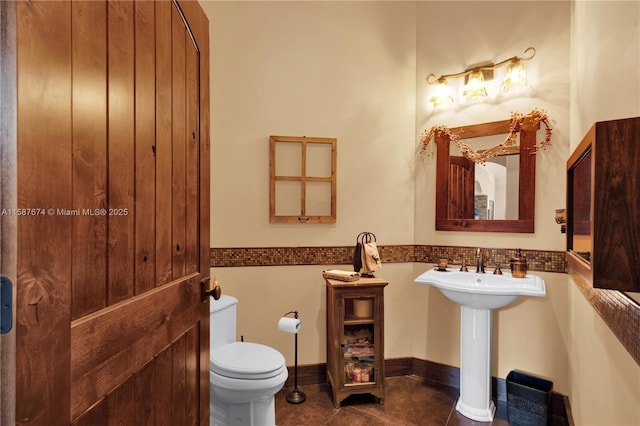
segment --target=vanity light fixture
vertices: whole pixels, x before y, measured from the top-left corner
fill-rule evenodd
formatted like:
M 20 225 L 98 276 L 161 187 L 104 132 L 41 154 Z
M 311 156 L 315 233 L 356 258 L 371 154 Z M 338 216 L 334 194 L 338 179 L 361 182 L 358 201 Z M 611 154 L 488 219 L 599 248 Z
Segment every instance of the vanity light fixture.
M 437 85 L 433 95 L 429 100 L 433 103 L 434 107 L 441 107 L 453 105 L 454 101 L 449 88 L 447 79 L 451 79 L 465 76 L 465 89 L 463 93 L 464 97 L 468 100 L 479 97 L 486 97 L 488 94 L 485 85 L 485 81 L 489 81 L 493 79 L 493 71 L 508 64 L 507 71 L 503 81 L 502 87 L 504 92 L 521 89 L 528 85 L 526 74 L 524 67 L 523 62 L 532 59 L 536 53 L 535 48 L 529 47 L 523 52 L 526 54 L 531 51 L 530 57 L 521 57 L 515 56 L 494 64 L 490 62 L 470 67 L 463 71 L 458 73 L 442 75 L 437 78 L 434 73 L 427 74 L 426 81 L 430 85 L 435 84 Z

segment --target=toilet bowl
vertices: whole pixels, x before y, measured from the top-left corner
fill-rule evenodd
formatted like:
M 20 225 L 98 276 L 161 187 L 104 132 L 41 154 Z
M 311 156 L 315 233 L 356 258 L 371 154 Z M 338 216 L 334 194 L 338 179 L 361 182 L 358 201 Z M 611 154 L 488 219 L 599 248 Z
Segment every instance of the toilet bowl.
M 288 376 L 285 360 L 282 354 L 274 349 L 261 344 L 235 341 L 236 309 L 237 299 L 225 295 L 216 301 L 211 301 L 210 312 L 211 316 L 210 333 L 211 340 L 210 373 L 210 424 L 217 426 L 270 426 L 275 425 L 275 409 L 274 396 L 283 386 Z

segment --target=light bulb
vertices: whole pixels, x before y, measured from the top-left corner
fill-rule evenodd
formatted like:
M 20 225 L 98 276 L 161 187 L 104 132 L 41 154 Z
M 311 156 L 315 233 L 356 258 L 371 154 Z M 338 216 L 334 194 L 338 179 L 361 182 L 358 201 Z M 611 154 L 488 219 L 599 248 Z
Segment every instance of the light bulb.
M 463 94 L 467 99 L 470 99 L 481 96 L 486 97 L 487 93 L 484 83 L 484 77 L 481 70 L 476 70 L 471 72 L 468 76 L 468 80 L 466 85 Z
M 508 66 L 506 75 L 503 81 L 503 91 L 506 92 L 523 88 L 528 86 L 526 73 L 523 65 L 521 61 L 517 59 L 515 59 L 510 62 Z
M 450 89 L 448 88 L 448 84 L 446 79 L 441 77 L 442 78 L 438 79 L 436 88 L 435 88 L 433 96 L 428 100 L 433 103 L 434 107 L 438 108 L 443 108 L 452 106 L 454 102 Z

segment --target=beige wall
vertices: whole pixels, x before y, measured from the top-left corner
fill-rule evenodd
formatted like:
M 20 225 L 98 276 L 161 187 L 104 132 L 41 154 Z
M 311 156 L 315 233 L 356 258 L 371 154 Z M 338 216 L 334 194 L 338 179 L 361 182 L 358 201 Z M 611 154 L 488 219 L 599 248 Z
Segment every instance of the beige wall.
M 627 34 L 628 26 L 612 25 L 593 31 L 599 13 L 582 4 L 563 2 L 202 2 L 211 22 L 212 170 L 212 247 L 257 247 L 351 245 L 358 231 L 375 231 L 381 244 L 427 244 L 564 250 L 565 240 L 554 220 L 554 210 L 565 206 L 565 162 L 587 124 L 621 108 L 619 116 L 639 115 L 637 104 L 620 94 L 601 104 L 608 92 L 595 89 L 601 78 L 590 70 L 606 68 L 591 57 L 606 55 L 617 65 L 608 70 L 611 75 L 622 64 L 630 81 L 639 68 L 632 50 L 623 61 L 616 57 L 618 49 L 597 41 L 620 31 L 625 41 L 638 40 L 638 33 Z M 640 370 L 566 275 L 542 273 L 548 287 L 545 299 L 527 298 L 494 313 L 493 375 L 503 378 L 516 367 L 553 380 L 556 391 L 569 395 L 577 424 L 640 425 Z M 434 124 L 463 125 L 508 118 L 511 111 L 527 112 L 536 107 L 548 111 L 554 130 L 552 146 L 537 157 L 535 234 L 439 232 L 434 229 L 435 160 L 414 158 L 419 134 Z M 239 297 L 238 335 L 276 347 L 293 364 L 293 338 L 276 330 L 277 319 L 288 310 L 298 309 L 302 318 L 299 363 L 310 364 L 325 362 L 325 295 L 321 269 L 346 265 L 325 266 L 214 268 L 225 293 Z M 338 137 L 338 222 L 333 225 L 270 224 L 268 220 L 268 136 L 272 134 Z M 387 358 L 413 357 L 459 366 L 459 308 L 432 289 L 411 282 L 429 265 L 419 264 L 385 264 L 379 275 L 391 281 L 385 292 L 385 344 Z M 439 74 L 460 71 L 471 63 L 520 55 L 531 45 L 538 53 L 527 65 L 533 90 L 526 97 L 502 98 L 444 113 L 434 112 L 426 101 L 429 88 L 423 81 L 428 72 Z M 632 2 L 631 11 L 601 6 L 613 15 L 638 16 L 636 2 Z M 582 46 L 575 37 L 590 41 Z
M 211 247 L 252 247 L 353 245 L 358 232 L 374 231 L 380 244 L 411 244 L 413 240 L 414 208 L 415 72 L 415 3 L 371 2 L 202 2 L 211 23 L 212 182 Z M 271 345 L 286 355 L 288 365 L 293 364 L 293 344 L 291 336 L 277 331 L 277 319 L 287 311 L 298 310 L 304 322 L 300 336 L 299 363 L 310 364 L 325 362 L 325 298 L 321 270 L 342 265 L 291 267 L 214 268 L 211 273 L 218 276 L 224 292 L 239 298 L 238 335 Z M 269 135 L 337 137 L 337 224 L 271 224 L 268 215 L 268 157 Z M 386 293 L 387 357 L 406 357 L 412 354 L 411 312 L 406 308 L 414 289 L 412 264 L 385 265 L 379 275 L 391 281 Z
M 422 24 L 417 26 L 416 124 L 418 133 L 437 125 L 446 125 L 450 127 L 508 119 L 512 112 L 527 113 L 535 108 L 547 111 L 553 130 L 552 145 L 539 153 L 536 166 L 536 189 L 535 234 L 444 232 L 435 230 L 435 157 L 418 160 L 416 168 L 416 212 L 415 235 L 416 243 L 490 247 L 516 247 L 555 250 L 564 250 L 565 239 L 554 219 L 554 210 L 565 206 L 564 172 L 569 146 L 569 80 L 570 2 L 489 2 L 418 2 L 417 20 Z M 423 83 L 428 72 L 438 75 L 463 71 L 468 65 L 488 60 L 497 62 L 515 55 L 524 56 L 524 50 L 531 46 L 537 50 L 535 58 L 525 63 L 531 90 L 528 96 L 500 97 L 481 103 L 460 104 L 453 110 L 435 111 L 428 101 L 433 87 Z M 464 82 L 461 78 L 450 82 L 451 86 Z
M 294 343 L 292 335 L 277 331 L 277 320 L 285 313 L 291 310 L 298 310 L 302 324 L 299 336 L 299 361 L 300 365 L 322 363 L 326 362 L 325 284 L 321 274 L 322 269 L 333 268 L 344 268 L 344 265 L 329 265 L 325 267 L 316 266 L 284 267 L 271 266 L 267 267 L 221 268 L 211 272 L 218 275 L 224 292 L 239 298 L 237 326 L 238 339 L 242 334 L 246 340 L 267 344 L 281 351 L 287 360 L 287 365 L 293 365 L 294 357 Z M 412 352 L 413 344 L 412 332 L 416 322 L 411 306 L 414 295 L 415 286 L 412 282 L 415 274 L 410 264 L 385 264 L 379 275 L 391 283 L 385 288 L 385 356 L 389 358 L 410 357 Z M 425 315 L 420 315 L 420 323 L 428 321 Z
M 352 2 L 202 2 L 211 23 L 212 177 L 211 244 L 215 247 L 312 246 L 352 244 L 359 232 L 366 230 L 374 232 L 381 242 L 388 244 L 410 243 L 413 238 L 414 159 L 413 152 L 415 105 L 415 3 Z M 269 135 L 337 137 L 337 223 L 332 225 L 318 224 L 269 224 L 269 156 Z
M 572 150 L 579 144 L 583 136 L 594 122 L 640 115 L 640 2 L 581 2 L 574 3 L 572 31 L 572 65 L 571 134 L 570 145 Z M 587 425 L 640 425 L 640 368 L 593 309 L 575 284 L 570 280 L 569 338 L 567 344 L 570 360 L 570 385 L 569 394 L 576 424 Z
M 496 62 L 515 55 L 523 56 L 524 49 L 532 45 L 537 50 L 535 58 L 526 64 L 531 91 L 524 96 L 508 97 L 504 96 L 481 103 L 459 104 L 451 111 L 436 111 L 428 101 L 432 87 L 418 83 L 416 93 L 416 123 L 419 131 L 438 125 L 456 126 L 507 119 L 512 111 L 526 113 L 535 108 L 547 111 L 553 128 L 552 146 L 537 155 L 535 234 L 443 232 L 435 230 L 435 157 L 418 160 L 416 170 L 415 242 L 425 244 L 565 250 L 565 237 L 554 220 L 554 209 L 565 207 L 564 175 L 569 143 L 569 80 L 570 4 L 563 2 L 548 3 L 528 2 L 420 2 L 418 6 L 417 20 L 425 24 L 417 27 L 417 82 L 430 72 L 437 75 L 458 72 L 465 69 L 467 65 L 487 60 Z M 546 298 L 522 298 L 512 305 L 493 312 L 492 375 L 505 378 L 511 369 L 520 369 L 552 380 L 557 391 L 567 394 L 569 390 L 569 354 L 566 346 L 568 295 L 566 274 L 539 274 L 545 279 L 547 290 Z M 427 317 L 424 327 L 415 334 L 414 356 L 451 365 L 459 366 L 459 307 L 445 298 L 434 288 L 416 290 L 426 296 L 415 296 L 415 300 L 422 300 L 421 315 Z M 416 273 L 424 271 L 428 265 L 416 265 Z M 450 82 L 450 87 L 462 83 L 462 79 Z M 453 24 L 460 31 L 450 31 Z

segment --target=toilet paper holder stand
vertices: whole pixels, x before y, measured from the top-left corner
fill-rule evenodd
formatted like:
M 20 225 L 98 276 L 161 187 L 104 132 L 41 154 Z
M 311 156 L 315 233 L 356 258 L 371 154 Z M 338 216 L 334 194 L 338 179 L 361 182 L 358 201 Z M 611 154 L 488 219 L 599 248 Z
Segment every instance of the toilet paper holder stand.
M 298 389 L 297 382 L 298 351 L 298 332 L 293 333 L 295 337 L 294 360 L 294 388 L 286 397 L 287 402 L 294 404 L 300 404 L 306 400 L 306 396 L 303 392 Z M 298 311 L 290 311 L 283 315 L 285 318 L 289 315 L 293 314 L 295 319 L 299 319 L 299 315 Z

